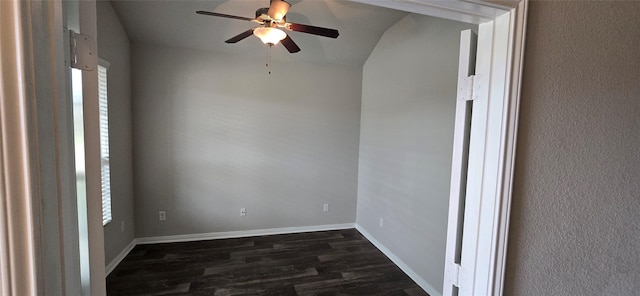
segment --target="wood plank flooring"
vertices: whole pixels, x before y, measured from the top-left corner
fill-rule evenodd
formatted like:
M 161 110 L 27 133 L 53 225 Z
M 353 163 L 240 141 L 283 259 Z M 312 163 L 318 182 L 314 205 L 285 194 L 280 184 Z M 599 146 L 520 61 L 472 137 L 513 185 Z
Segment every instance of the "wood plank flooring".
M 137 245 L 107 278 L 107 295 L 212 295 L 216 296 L 259 295 L 297 296 L 316 295 L 320 296 L 339 295 L 428 295 L 355 229 L 343 230 L 191 242 Z

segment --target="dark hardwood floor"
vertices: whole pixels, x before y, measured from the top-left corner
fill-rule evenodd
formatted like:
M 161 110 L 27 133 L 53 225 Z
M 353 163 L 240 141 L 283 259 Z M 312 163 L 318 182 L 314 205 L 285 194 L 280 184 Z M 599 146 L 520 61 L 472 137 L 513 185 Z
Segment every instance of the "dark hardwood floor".
M 108 295 L 282 295 L 428 295 L 355 229 L 343 230 L 204 241 L 142 245 L 137 245 L 107 278 L 107 289 Z

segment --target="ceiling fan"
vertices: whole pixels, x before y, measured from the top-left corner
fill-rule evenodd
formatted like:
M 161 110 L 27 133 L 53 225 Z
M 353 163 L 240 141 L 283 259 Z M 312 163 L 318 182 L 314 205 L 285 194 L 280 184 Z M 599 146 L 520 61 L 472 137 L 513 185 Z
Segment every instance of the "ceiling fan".
M 260 24 L 261 26 L 250 29 L 231 38 L 225 41 L 227 43 L 236 43 L 252 35 L 260 38 L 263 43 L 272 46 L 281 43 L 291 53 L 295 53 L 301 51 L 298 46 L 281 28 L 292 31 L 307 33 L 332 38 L 337 38 L 339 34 L 338 30 L 302 24 L 292 23 L 286 21 L 286 15 L 292 5 L 287 2 L 282 0 L 270 0 L 270 7 L 260 8 L 256 11 L 254 19 L 246 17 L 225 14 L 207 11 L 197 11 L 196 13 L 204 15 L 221 17 L 249 21 Z

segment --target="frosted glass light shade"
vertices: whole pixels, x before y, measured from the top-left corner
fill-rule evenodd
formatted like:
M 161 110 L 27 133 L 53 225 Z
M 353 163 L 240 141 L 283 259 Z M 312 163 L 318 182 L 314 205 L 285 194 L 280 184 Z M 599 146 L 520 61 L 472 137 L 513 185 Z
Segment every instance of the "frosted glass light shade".
M 275 45 L 286 37 L 286 33 L 281 30 L 276 28 L 266 27 L 259 27 L 254 29 L 253 33 L 256 37 L 260 38 L 263 43 L 270 45 Z

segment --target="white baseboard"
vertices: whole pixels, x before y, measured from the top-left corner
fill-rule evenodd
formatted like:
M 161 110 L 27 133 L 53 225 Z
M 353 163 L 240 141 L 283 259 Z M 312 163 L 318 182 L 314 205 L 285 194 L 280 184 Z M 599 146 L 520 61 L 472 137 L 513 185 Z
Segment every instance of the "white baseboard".
M 116 267 L 129 253 L 137 244 L 135 239 L 133 239 L 114 259 L 110 261 L 108 265 L 106 267 L 105 276 L 108 276 Z
M 414 271 L 398 257 L 381 243 L 374 238 L 374 237 L 358 224 L 354 227 L 373 244 L 377 248 L 384 254 L 392 261 L 404 272 L 424 290 L 431 296 L 442 296 L 442 294 Z
M 237 231 L 218 232 L 181 235 L 163 236 L 136 238 L 136 244 L 144 244 L 163 243 L 180 242 L 206 240 L 218 239 L 235 238 L 281 234 L 286 234 L 307 232 L 349 229 L 355 228 L 355 223 L 347 223 L 345 224 L 335 224 L 311 226 L 262 229 L 255 230 Z

